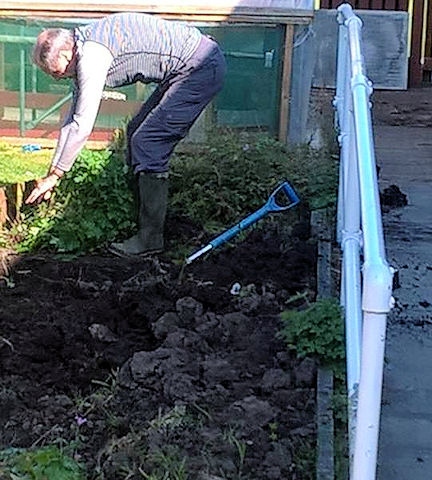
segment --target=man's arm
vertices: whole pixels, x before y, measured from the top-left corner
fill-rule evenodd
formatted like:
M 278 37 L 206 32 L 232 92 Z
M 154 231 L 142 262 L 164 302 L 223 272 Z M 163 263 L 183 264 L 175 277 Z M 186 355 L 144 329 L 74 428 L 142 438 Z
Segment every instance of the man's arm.
M 81 58 L 78 61 L 76 87 L 70 111 L 61 127 L 56 149 L 48 175 L 37 182 L 37 186 L 30 194 L 26 200 L 27 204 L 50 197 L 51 192 L 65 172 L 69 171 L 92 131 L 98 112 L 108 70 L 113 58 L 109 50 L 104 46 L 95 42 L 84 42 Z
M 82 55 L 77 65 L 77 79 L 73 105 L 60 131 L 60 137 L 52 163 L 52 167 L 56 167 L 63 171 L 69 171 L 92 131 L 98 112 L 108 70 L 112 62 L 113 57 L 109 50 L 104 46 L 95 42 L 88 41 L 83 44 Z

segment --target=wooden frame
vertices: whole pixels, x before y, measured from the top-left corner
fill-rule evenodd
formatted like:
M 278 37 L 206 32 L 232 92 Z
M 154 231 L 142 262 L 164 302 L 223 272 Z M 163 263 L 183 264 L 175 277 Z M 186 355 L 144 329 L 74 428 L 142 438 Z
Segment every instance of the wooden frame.
M 78 0 L 73 2 L 69 0 L 46 0 L 39 2 L 33 2 L 26 0 L 3 0 L 0 9 L 0 17 L 27 18 L 36 19 L 59 18 L 97 18 L 112 13 L 125 11 L 140 12 L 158 15 L 165 18 L 201 22 L 271 24 L 279 24 L 284 26 L 283 64 L 278 135 L 280 141 L 286 142 L 288 135 L 293 43 L 294 33 L 294 25 L 304 25 L 310 23 L 313 17 L 313 0 L 219 0 L 213 5 L 202 5 L 202 0 L 186 0 L 186 4 L 181 0 L 159 0 L 157 4 L 146 4 L 140 0 L 130 0 L 126 3 L 119 4 L 114 0 L 106 0 L 101 4 L 90 3 Z M 308 8 L 299 8 L 306 5 Z
M 284 24 L 304 24 L 309 23 L 313 15 L 313 9 L 289 8 L 290 0 L 220 0 L 214 5 L 202 5 L 200 0 L 187 0 L 187 4 L 180 0 L 160 1 L 156 4 L 148 4 L 134 0 L 123 3 L 119 3 L 113 0 L 106 0 L 101 4 L 80 1 L 72 2 L 68 0 L 47 0 L 39 2 L 33 2 L 26 0 L 3 0 L 0 10 L 0 16 L 27 16 L 47 18 L 54 17 L 76 17 L 77 13 L 82 17 L 98 17 L 111 13 L 127 11 L 132 12 L 140 12 L 160 15 L 167 18 L 184 19 L 188 20 L 209 22 L 214 21 L 220 22 L 224 21 L 235 22 L 266 22 Z M 292 0 L 296 4 L 300 0 Z M 283 7 L 284 4 L 289 6 Z
M 432 10 L 430 7 L 427 14 L 427 22 L 425 30 L 426 31 L 425 36 L 424 57 L 423 61 L 424 71 L 432 72 Z M 432 4 L 429 5 L 432 7 Z

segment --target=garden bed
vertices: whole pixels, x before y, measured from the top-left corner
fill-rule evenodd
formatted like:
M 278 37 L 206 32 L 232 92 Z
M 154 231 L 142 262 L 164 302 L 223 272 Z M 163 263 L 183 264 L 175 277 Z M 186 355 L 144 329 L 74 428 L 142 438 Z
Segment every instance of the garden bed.
M 85 465 L 88 479 L 153 478 L 248 479 L 313 478 L 315 434 L 315 382 L 316 366 L 312 360 L 298 360 L 276 335 L 281 328 L 280 312 L 289 307 L 297 307 L 312 297 L 315 289 L 315 244 L 308 240 L 308 225 L 297 225 L 297 235 L 283 239 L 273 229 L 253 231 L 233 248 L 218 251 L 183 268 L 163 256 L 137 260 L 121 259 L 105 254 L 83 256 L 67 261 L 49 255 L 27 256 L 3 255 L 4 274 L 0 293 L 2 297 L 0 358 L 2 389 L 0 395 L 0 449 L 31 447 L 57 444 Z M 232 288 L 236 282 L 241 286 L 236 295 Z M 177 223 L 176 230 L 189 228 Z M 169 470 L 171 477 L 162 476 Z
M 302 148 L 292 150 L 265 137 L 252 138 L 236 135 L 216 136 L 210 144 L 172 158 L 165 253 L 151 258 L 121 259 L 108 253 L 105 247 L 111 240 L 123 238 L 133 231 L 132 202 L 125 175 L 121 142 L 110 151 L 84 152 L 71 173 L 64 178 L 48 204 L 22 208 L 19 220 L 2 231 L 0 359 L 2 389 L 0 393 L 0 478 L 51 480 L 189 479 L 196 480 L 241 479 L 315 479 L 316 447 L 316 361 L 296 351 L 296 339 L 287 347 L 287 338 L 279 334 L 286 325 L 282 312 L 303 310 L 316 300 L 317 244 L 310 231 L 310 212 L 334 203 L 337 159 L 329 153 Z M 183 259 L 242 218 L 259 208 L 279 181 L 287 178 L 300 197 L 300 204 L 286 212 L 268 216 L 222 246 L 186 265 Z M 323 341 L 316 338 L 319 319 L 313 318 L 307 334 L 299 334 L 307 351 Z M 71 468 L 70 475 L 47 474 L 47 464 Z M 73 477 L 70 458 L 83 465 L 83 473 Z M 68 457 L 59 458 L 44 446 Z M 42 469 L 39 478 L 34 468 Z

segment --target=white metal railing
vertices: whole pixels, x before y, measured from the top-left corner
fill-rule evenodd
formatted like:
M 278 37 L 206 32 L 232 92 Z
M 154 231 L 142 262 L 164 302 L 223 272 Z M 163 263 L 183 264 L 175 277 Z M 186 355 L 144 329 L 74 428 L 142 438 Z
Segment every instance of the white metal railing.
M 336 93 L 334 101 L 336 125 L 339 134 L 340 156 L 340 171 L 337 220 L 337 239 L 342 249 L 341 301 L 345 316 L 350 464 L 350 480 L 375 480 L 376 474 L 385 340 L 387 315 L 393 305 L 392 290 L 392 280 L 393 272 L 386 260 L 379 196 L 370 107 L 370 96 L 373 90 L 372 84 L 365 74 L 361 35 L 362 21 L 353 11 L 349 4 L 341 4 L 336 11 L 339 26 L 338 39 Z

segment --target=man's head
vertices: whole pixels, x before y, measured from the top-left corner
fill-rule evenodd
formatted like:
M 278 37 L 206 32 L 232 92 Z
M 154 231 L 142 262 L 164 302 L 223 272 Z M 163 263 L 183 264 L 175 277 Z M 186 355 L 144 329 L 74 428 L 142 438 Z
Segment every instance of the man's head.
M 72 77 L 75 73 L 75 42 L 72 30 L 58 28 L 48 29 L 41 32 L 38 37 L 33 52 L 33 62 L 40 67 L 43 71 L 57 79 L 61 78 Z

